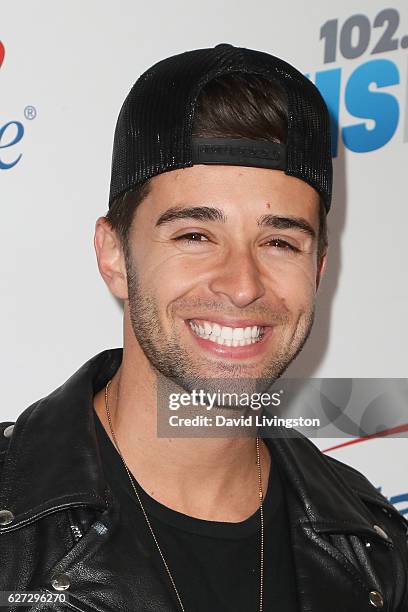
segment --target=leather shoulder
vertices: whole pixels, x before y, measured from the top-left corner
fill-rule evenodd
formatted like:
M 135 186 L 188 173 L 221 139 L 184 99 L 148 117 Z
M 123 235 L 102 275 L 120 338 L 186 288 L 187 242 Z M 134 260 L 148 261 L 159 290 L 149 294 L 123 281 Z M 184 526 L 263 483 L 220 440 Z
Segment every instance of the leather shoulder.
M 387 500 L 363 474 L 356 469 L 330 456 L 325 455 L 331 466 L 335 469 L 354 491 L 360 495 L 372 497 L 380 501 Z
M 369 479 L 356 469 L 332 457 L 325 455 L 331 466 L 347 484 L 366 504 L 380 507 L 385 511 L 390 512 L 393 517 L 398 519 L 400 523 L 404 525 L 407 530 L 408 526 L 408 521 L 369 480 Z

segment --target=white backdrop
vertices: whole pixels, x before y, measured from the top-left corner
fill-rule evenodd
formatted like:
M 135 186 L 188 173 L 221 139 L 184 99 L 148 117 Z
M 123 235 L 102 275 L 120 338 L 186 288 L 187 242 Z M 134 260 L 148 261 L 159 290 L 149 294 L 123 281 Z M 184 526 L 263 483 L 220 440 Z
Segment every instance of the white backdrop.
M 406 276 L 408 211 L 406 188 L 408 152 L 408 5 L 406 0 L 364 0 L 339 2 L 319 0 L 307 5 L 301 0 L 285 2 L 226 0 L 156 2 L 81 0 L 46 0 L 24 3 L 6 0 L 2 3 L 0 29 L 0 115 L 1 285 L 2 393 L 0 420 L 14 420 L 24 408 L 59 385 L 87 359 L 105 348 L 122 345 L 121 310 L 108 292 L 98 273 L 92 243 L 95 219 L 107 210 L 110 162 L 114 126 L 123 99 L 140 73 L 159 59 L 189 49 L 210 46 L 223 42 L 264 50 L 288 60 L 317 83 L 339 122 L 335 169 L 335 197 L 329 217 L 330 253 L 327 274 L 320 291 L 316 322 L 307 346 L 287 374 L 295 376 L 336 377 L 408 377 L 408 364 L 406 359 L 408 296 Z M 385 439 L 344 446 L 330 453 L 362 470 L 403 512 L 408 511 L 407 440 Z M 318 444 L 326 449 L 336 441 L 328 440 Z

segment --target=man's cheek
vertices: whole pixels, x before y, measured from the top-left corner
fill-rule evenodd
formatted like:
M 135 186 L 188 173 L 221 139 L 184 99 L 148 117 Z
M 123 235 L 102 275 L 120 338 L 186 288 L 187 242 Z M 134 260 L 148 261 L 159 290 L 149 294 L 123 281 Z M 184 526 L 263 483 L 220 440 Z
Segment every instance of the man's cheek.
M 182 282 L 184 278 L 188 279 L 191 277 L 201 276 L 212 267 L 203 257 L 192 257 L 169 248 L 168 250 L 161 248 L 159 253 L 153 249 L 148 256 L 144 255 L 138 262 L 143 273 L 153 278 L 161 278 L 169 276 L 175 283 Z
M 285 297 L 285 302 L 289 310 L 295 318 L 299 314 L 308 313 L 313 306 L 315 297 L 315 293 L 312 289 L 311 285 L 307 285 L 303 287 L 292 288 L 292 291 L 287 293 Z
M 280 273 L 271 278 L 269 284 L 270 290 L 283 301 L 292 308 L 303 304 L 307 305 L 314 300 L 315 292 L 315 280 L 312 268 L 292 267 L 285 270 L 281 270 Z

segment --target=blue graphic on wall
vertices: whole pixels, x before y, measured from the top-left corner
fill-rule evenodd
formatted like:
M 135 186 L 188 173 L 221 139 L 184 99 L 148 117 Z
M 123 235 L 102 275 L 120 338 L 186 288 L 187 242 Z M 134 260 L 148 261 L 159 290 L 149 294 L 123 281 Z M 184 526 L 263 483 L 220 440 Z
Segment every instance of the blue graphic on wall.
M 387 144 L 393 137 L 398 128 L 400 115 L 399 102 L 397 98 L 393 93 L 380 91 L 383 88 L 400 84 L 400 77 L 398 67 L 393 61 L 386 59 L 377 59 L 368 61 L 358 66 L 349 77 L 344 89 L 344 101 L 345 107 L 349 114 L 363 121 L 339 128 L 340 97 L 343 69 L 339 68 L 316 72 L 315 83 L 324 98 L 329 109 L 331 118 L 332 150 L 333 157 L 337 157 L 339 137 L 341 137 L 345 147 L 349 150 L 358 153 L 364 153 L 376 150 Z M 374 127 L 370 129 L 367 124 L 367 120 L 374 121 Z M 376 89 L 371 88 L 374 84 Z
M 374 15 L 355 13 L 344 19 L 332 18 L 326 21 L 320 28 L 320 38 L 323 50 L 323 63 L 329 65 L 340 61 L 344 62 L 343 67 L 330 67 L 316 73 L 314 81 L 326 102 L 331 115 L 332 155 L 337 157 L 340 137 L 346 149 L 358 153 L 366 153 L 377 150 L 386 145 L 394 137 L 399 125 L 404 122 L 402 142 L 408 142 L 408 104 L 406 99 L 404 107 L 406 112 L 400 113 L 400 69 L 402 65 L 403 53 L 408 47 L 408 34 L 401 24 L 401 14 L 396 8 L 388 7 L 380 10 Z M 350 116 L 359 120 L 339 128 L 339 116 L 342 103 Z M 344 83 L 347 63 L 351 60 L 361 60 Z M 397 52 L 398 63 L 383 55 Z
M 9 170 L 13 168 L 20 162 L 22 155 L 20 144 L 25 134 L 25 128 L 23 122 L 19 120 L 6 120 L 4 124 L 0 116 L 0 170 Z M 29 105 L 24 108 L 23 113 L 26 120 L 30 121 L 36 118 L 37 112 L 34 106 Z M 0 40 L 0 69 L 3 66 L 6 55 L 5 45 Z

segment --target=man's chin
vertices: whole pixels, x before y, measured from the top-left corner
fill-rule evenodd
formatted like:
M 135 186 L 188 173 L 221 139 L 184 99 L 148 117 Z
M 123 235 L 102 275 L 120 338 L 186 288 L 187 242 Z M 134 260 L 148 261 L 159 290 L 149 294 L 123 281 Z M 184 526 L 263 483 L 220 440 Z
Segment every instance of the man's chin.
M 266 371 L 254 365 L 253 367 L 247 365 L 243 366 L 238 364 L 223 364 L 223 366 L 217 365 L 217 367 L 203 367 L 189 368 L 189 372 L 181 375 L 171 376 L 172 383 L 190 393 L 194 390 L 202 390 L 213 393 L 220 391 L 227 393 L 245 393 L 261 392 L 271 387 L 288 366 L 280 363 L 270 368 Z

